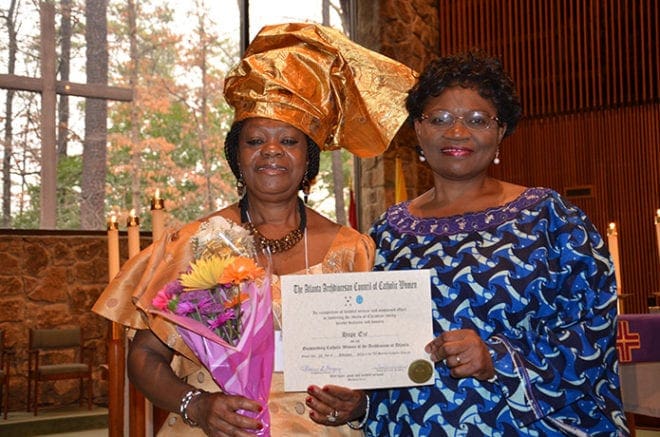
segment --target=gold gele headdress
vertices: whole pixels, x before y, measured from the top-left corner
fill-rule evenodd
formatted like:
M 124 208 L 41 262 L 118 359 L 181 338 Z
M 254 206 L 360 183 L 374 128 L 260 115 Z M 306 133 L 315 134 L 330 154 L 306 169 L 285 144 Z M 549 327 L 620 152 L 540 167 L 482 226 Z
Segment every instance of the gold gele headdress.
M 336 29 L 311 23 L 290 23 L 264 27 L 250 44 L 242 60 L 225 78 L 224 97 L 235 110 L 234 122 L 253 117 L 264 117 L 286 122 L 301 130 L 315 141 L 323 151 L 342 147 L 360 157 L 373 157 L 383 152 L 407 117 L 404 103 L 408 91 L 416 81 L 416 73 L 408 67 L 387 57 L 356 44 Z

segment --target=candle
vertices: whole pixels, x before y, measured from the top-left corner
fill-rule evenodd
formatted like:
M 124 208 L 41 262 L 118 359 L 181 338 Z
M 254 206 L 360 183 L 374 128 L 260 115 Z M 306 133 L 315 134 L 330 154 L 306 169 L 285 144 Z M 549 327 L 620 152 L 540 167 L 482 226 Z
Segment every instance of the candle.
M 656 235 L 657 241 L 657 245 L 659 258 L 660 260 L 660 209 L 657 209 L 655 219 Z
M 119 234 L 117 218 L 113 213 L 107 223 L 108 243 L 108 272 L 110 281 L 114 278 L 119 271 L 120 264 L 119 249 Z
M 129 258 L 130 258 L 136 255 L 140 252 L 140 236 L 139 232 L 140 228 L 139 223 L 139 219 L 136 215 L 135 209 L 132 209 L 127 220 L 128 246 L 128 254 Z
M 615 222 L 610 222 L 608 228 L 607 233 L 609 250 L 613 261 L 615 272 L 615 276 L 617 287 L 617 293 L 619 297 L 617 301 L 617 305 L 618 313 L 621 314 L 622 312 L 622 303 L 620 297 L 622 293 L 621 270 L 619 260 L 618 234 Z
M 151 201 L 152 225 L 152 237 L 154 241 L 158 240 L 162 235 L 164 231 L 164 199 L 161 199 L 159 189 L 156 189 L 154 196 Z

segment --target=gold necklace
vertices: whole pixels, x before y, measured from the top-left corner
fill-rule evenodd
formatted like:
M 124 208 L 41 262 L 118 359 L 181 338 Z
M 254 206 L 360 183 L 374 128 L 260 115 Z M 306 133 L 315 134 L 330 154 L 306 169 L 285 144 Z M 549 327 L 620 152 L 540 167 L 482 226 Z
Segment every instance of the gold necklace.
M 306 215 L 305 206 L 302 199 L 298 198 L 298 203 L 300 218 L 300 224 L 298 228 L 293 230 L 282 237 L 278 239 L 270 239 L 261 234 L 257 228 L 252 223 L 249 215 L 247 195 L 245 195 L 239 202 L 242 223 L 247 230 L 254 236 L 256 245 L 265 253 L 275 254 L 287 251 L 296 245 L 303 237 L 306 225 Z

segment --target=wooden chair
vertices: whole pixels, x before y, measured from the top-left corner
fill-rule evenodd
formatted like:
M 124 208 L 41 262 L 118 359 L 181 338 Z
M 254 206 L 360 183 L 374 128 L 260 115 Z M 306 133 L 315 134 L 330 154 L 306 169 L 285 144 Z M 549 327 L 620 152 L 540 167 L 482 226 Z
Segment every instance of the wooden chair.
M 3 415 L 5 420 L 7 419 L 8 413 L 9 378 L 10 364 L 10 357 L 14 354 L 8 349 L 4 347 L 4 331 L 0 329 L 0 404 L 3 408 Z
M 57 329 L 31 329 L 29 336 L 28 365 L 28 381 L 27 408 L 29 412 L 33 406 L 35 417 L 38 410 L 39 382 L 46 381 L 73 379 L 80 379 L 80 405 L 83 405 L 83 386 L 84 380 L 88 380 L 88 409 L 92 410 L 92 402 L 93 390 L 91 353 L 86 353 L 90 350 L 83 345 L 81 328 L 77 328 Z M 44 361 L 44 355 L 55 350 L 72 355 L 71 361 L 53 364 Z M 31 405 L 31 393 L 33 389 L 34 397 Z M 88 361 L 84 361 L 87 354 Z

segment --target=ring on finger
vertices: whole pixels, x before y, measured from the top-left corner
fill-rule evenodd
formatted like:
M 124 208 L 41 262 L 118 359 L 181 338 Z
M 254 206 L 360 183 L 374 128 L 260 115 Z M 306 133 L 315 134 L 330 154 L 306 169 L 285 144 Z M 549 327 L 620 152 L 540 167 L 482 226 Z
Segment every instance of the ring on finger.
M 335 423 L 339 414 L 337 410 L 335 409 L 326 417 L 329 422 L 331 423 Z
M 460 355 L 456 355 L 456 363 L 459 364 L 461 363 L 461 360 Z

